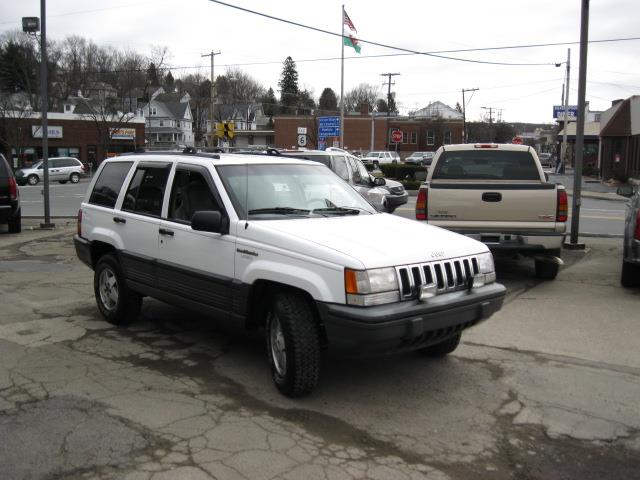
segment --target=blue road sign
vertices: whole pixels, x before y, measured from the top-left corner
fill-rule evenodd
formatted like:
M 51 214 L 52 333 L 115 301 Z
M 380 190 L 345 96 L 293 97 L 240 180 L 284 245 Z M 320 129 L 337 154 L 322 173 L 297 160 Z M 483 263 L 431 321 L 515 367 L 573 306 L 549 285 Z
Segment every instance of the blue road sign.
M 318 118 L 319 122 L 318 135 L 319 138 L 336 137 L 340 136 L 340 116 L 325 116 Z
M 564 106 L 558 105 L 553 105 L 553 117 L 560 120 L 564 120 Z M 577 119 L 578 107 L 574 105 L 569 105 L 567 108 L 567 115 L 569 120 L 573 120 Z

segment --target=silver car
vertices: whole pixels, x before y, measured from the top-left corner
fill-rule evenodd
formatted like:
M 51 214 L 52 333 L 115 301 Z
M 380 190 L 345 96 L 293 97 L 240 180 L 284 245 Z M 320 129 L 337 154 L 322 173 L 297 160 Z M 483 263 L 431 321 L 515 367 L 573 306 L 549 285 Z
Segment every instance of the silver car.
M 73 157 L 53 157 L 48 159 L 49 173 L 49 181 L 57 181 L 62 184 L 68 181 L 72 183 L 78 183 L 81 177 L 85 175 L 85 169 L 82 163 L 77 159 Z M 44 179 L 43 165 L 43 161 L 41 160 L 28 168 L 24 168 L 16 171 L 16 180 L 19 185 L 35 185 Z
M 630 198 L 627 208 L 625 220 L 623 251 L 623 257 L 621 277 L 621 284 L 625 287 L 635 287 L 640 286 L 640 186 L 624 185 L 617 190 L 618 195 L 624 196 Z
M 430 166 L 433 159 L 435 155 L 435 152 L 415 152 L 405 159 L 405 164 L 412 164 L 417 165 Z

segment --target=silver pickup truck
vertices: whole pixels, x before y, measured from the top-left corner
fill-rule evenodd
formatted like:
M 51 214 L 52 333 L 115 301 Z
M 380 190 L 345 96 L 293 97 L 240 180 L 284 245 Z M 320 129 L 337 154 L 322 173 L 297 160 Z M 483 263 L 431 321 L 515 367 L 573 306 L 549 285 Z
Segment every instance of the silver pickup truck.
M 567 192 L 561 184 L 549 183 L 534 149 L 526 146 L 507 144 L 465 144 L 443 146 L 437 151 L 425 183 L 420 187 L 416 204 L 416 219 L 467 235 L 484 243 L 494 252 L 516 253 L 531 257 L 535 260 L 535 271 L 538 278 L 550 280 L 555 278 L 562 263 L 560 256 L 565 234 L 568 209 Z

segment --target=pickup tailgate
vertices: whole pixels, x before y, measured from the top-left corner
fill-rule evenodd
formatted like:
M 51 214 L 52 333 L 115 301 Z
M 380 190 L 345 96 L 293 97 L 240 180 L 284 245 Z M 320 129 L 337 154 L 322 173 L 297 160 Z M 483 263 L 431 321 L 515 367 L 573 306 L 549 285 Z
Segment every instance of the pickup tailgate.
M 437 224 L 441 222 L 452 225 L 458 222 L 500 222 L 505 224 L 524 223 L 555 222 L 557 202 L 556 185 L 547 183 L 513 183 L 507 184 L 499 182 L 491 183 L 468 183 L 432 182 L 429 186 L 427 216 L 427 220 Z

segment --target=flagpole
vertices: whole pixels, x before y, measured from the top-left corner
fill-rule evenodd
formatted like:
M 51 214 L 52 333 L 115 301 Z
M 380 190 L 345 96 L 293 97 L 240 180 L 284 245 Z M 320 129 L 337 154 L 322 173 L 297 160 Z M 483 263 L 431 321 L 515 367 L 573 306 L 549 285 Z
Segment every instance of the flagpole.
M 341 80 L 340 103 L 340 148 L 344 148 L 344 30 L 345 16 L 344 3 L 342 6 L 341 31 L 342 32 L 341 39 Z

